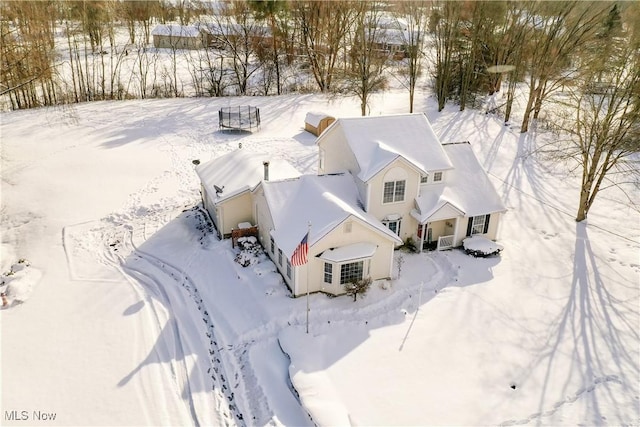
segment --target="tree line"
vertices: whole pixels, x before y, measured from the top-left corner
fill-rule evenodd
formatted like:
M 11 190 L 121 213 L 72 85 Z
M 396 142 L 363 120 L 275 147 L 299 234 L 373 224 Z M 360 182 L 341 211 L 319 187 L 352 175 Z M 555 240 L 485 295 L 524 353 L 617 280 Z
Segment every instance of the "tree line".
M 47 0 L 35 2 L 0 1 L 2 60 L 0 95 L 6 98 L 11 109 L 93 100 L 195 95 L 222 96 L 226 95 L 271 94 L 300 91 L 352 93 L 362 100 L 362 114 L 366 114 L 370 94 L 386 88 L 390 78 L 398 79 L 409 90 L 411 111 L 417 81 L 428 70 L 440 109 L 448 102 L 457 102 L 462 111 L 482 95 L 496 93 L 506 81 L 505 122 L 510 119 L 516 84 L 525 81 L 530 89 L 521 129 L 527 131 L 531 118 L 537 118 L 550 95 L 584 74 L 583 63 L 607 62 L 594 46 L 606 48 L 621 38 L 638 42 L 638 6 L 624 2 L 538 1 L 446 1 L 432 0 L 381 1 L 235 0 L 217 2 L 153 0 L 122 1 L 114 0 Z M 161 61 L 157 50 L 149 49 L 152 27 L 169 22 L 233 29 L 216 35 L 217 43 L 196 53 L 170 48 L 169 65 Z M 294 77 L 308 73 L 315 85 L 299 85 Z M 389 54 L 390 37 L 401 51 L 401 61 Z M 268 38 L 267 43 L 255 43 L 256 36 Z M 116 35 L 126 29 L 127 40 Z M 193 87 L 193 92 L 185 92 L 185 87 Z
M 11 110 L 94 100 L 191 96 L 264 95 L 301 92 L 356 95 L 361 102 L 361 115 L 367 115 L 371 94 L 385 90 L 393 79 L 408 90 L 408 110 L 412 112 L 416 89 L 422 77 L 431 83 L 440 110 L 452 102 L 462 110 L 491 94 L 501 93 L 495 109 L 509 123 L 518 91 L 526 88 L 520 132 L 527 132 L 533 120 L 545 118 L 571 138 L 544 148 L 555 159 L 572 159 L 582 166 L 583 183 L 578 220 L 584 219 L 599 189 L 606 185 L 612 170 L 637 171 L 631 155 L 638 152 L 640 89 L 640 7 L 638 3 L 609 1 L 461 0 L 402 0 L 392 1 L 356 0 L 324 1 L 298 0 L 229 0 L 225 1 L 165 0 L 43 0 L 39 1 L 0 1 L 0 97 Z M 194 26 L 208 35 L 201 49 L 186 50 L 176 43 L 159 50 L 152 45 L 152 28 L 165 22 Z

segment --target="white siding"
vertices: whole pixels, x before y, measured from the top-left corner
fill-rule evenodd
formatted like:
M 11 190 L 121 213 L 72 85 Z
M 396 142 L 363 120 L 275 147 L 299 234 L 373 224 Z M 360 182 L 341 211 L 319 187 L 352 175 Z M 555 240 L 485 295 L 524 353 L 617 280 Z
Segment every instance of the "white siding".
M 402 220 L 399 237 L 404 241 L 415 234 L 417 226 L 417 221 L 409 214 L 415 205 L 414 200 L 418 194 L 420 183 L 420 173 L 406 162 L 402 159 L 398 159 L 386 167 L 368 182 L 370 198 L 366 207 L 368 212 L 381 221 L 387 216 L 397 214 L 401 216 Z M 406 181 L 404 201 L 400 202 L 387 203 L 383 203 L 383 197 L 384 183 L 387 179 L 392 180 L 401 177 L 405 177 Z
M 325 150 L 324 164 L 324 168 L 318 170 L 318 174 L 338 173 L 348 171 L 352 173 L 355 177 L 359 171 L 358 164 L 343 134 L 334 127 L 325 132 L 318 144 L 320 148 Z
M 253 216 L 252 199 L 251 193 L 248 191 L 237 196 L 233 197 L 218 204 L 218 210 L 220 218 L 219 230 L 223 235 L 229 235 L 232 229 L 237 228 L 239 223 L 244 222 L 249 222 L 255 226 L 255 219 Z
M 351 221 L 351 232 L 345 232 L 348 228 L 342 223 L 316 243 L 309 247 L 308 264 L 296 268 L 296 282 L 293 296 L 299 296 L 307 293 L 307 283 L 309 292 L 324 292 L 339 295 L 345 292 L 340 282 L 340 264 L 334 264 L 333 275 L 333 284 L 324 284 L 324 261 L 316 256 L 329 249 L 364 242 L 376 244 L 377 248 L 375 254 L 365 266 L 365 277 L 367 273 L 366 268 L 368 263 L 369 270 L 368 275 L 374 280 L 390 278 L 392 273 L 392 263 L 394 247 L 394 243 L 382 234 L 354 217 L 350 217 L 346 221 Z

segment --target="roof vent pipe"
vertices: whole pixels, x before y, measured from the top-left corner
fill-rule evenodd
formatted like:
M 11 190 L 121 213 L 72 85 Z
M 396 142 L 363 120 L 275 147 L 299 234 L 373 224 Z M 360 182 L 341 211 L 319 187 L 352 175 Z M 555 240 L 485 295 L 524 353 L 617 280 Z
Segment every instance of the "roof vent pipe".
M 264 170 L 264 181 L 269 181 L 269 161 L 265 161 L 263 162 Z

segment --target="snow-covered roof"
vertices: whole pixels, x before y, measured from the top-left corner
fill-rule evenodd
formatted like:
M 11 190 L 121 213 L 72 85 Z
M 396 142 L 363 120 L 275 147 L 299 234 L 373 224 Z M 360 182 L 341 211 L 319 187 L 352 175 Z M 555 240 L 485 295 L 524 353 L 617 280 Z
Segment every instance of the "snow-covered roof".
M 197 166 L 196 171 L 209 195 L 217 202 L 224 200 L 254 188 L 264 177 L 264 161 L 269 161 L 269 179 L 283 179 L 296 177 L 301 175 L 293 166 L 283 159 L 271 158 L 268 154 L 242 149 L 238 149 Z M 216 191 L 215 186 L 224 190 L 216 197 Z
M 332 262 L 342 262 L 373 257 L 378 246 L 372 243 L 362 242 L 348 245 L 336 248 L 329 249 L 323 252 L 320 256 L 321 259 Z
M 199 29 L 193 26 L 186 26 L 175 24 L 160 24 L 155 27 L 152 31 L 152 35 L 172 36 L 191 37 L 199 37 L 200 33 Z
M 357 177 L 366 182 L 392 162 L 399 157 L 403 157 L 423 173 L 439 170 L 447 170 L 453 167 L 425 115 L 420 113 L 408 114 L 346 118 L 340 118 L 333 124 L 331 133 L 325 133 L 319 137 L 318 143 L 331 134 L 337 132 L 342 133 L 357 160 L 360 170 Z
M 332 118 L 332 116 L 322 112 L 308 112 L 305 117 L 305 123 L 307 123 L 315 127 L 317 127 L 324 118 Z
M 450 205 L 455 209 L 462 211 L 466 216 L 474 216 L 505 211 L 506 207 L 476 157 L 469 143 L 442 144 L 455 169 L 447 172 L 446 181 L 441 184 L 434 184 L 422 186 L 420 193 L 416 201 L 419 210 L 412 213 L 420 222 L 424 222 L 446 205 Z
M 225 35 L 229 36 L 234 35 L 243 35 L 248 34 L 248 35 L 265 37 L 266 38 L 271 37 L 271 30 L 268 26 L 264 26 L 255 24 L 249 24 L 248 26 L 244 26 L 238 23 L 232 22 L 204 22 L 196 24 L 200 29 L 214 35 Z
M 264 193 L 274 222 L 274 228 L 272 235 L 278 246 L 289 258 L 307 231 L 311 222 L 311 231 L 308 242 L 310 247 L 347 218 L 353 216 L 367 223 L 397 243 L 403 243 L 398 237 L 373 216 L 367 213 L 362 209 L 358 191 L 352 176 L 348 174 L 333 174 L 331 175 L 303 175 L 298 178 L 288 180 L 263 182 Z
M 378 28 L 389 29 L 397 29 L 404 30 L 408 29 L 408 22 L 406 19 L 389 15 L 382 15 L 377 17 L 375 23 Z

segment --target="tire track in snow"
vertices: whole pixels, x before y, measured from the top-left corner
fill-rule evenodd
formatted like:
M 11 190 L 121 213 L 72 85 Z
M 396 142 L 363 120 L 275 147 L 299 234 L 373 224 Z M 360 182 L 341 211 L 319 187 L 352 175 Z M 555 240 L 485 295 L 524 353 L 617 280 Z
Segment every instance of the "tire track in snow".
M 188 379 L 189 375 L 188 368 L 184 357 L 180 358 L 176 356 L 182 354 L 186 354 L 183 347 L 180 329 L 177 325 L 169 320 L 162 328 L 171 328 L 173 339 L 173 353 L 172 363 L 170 364 L 173 377 L 179 387 L 186 391 L 183 393 L 189 397 L 188 404 L 189 412 L 193 421 L 195 426 L 201 426 L 192 396 L 191 387 Z M 170 312 L 174 312 L 171 301 L 159 280 L 150 274 L 143 273 L 141 270 L 134 269 L 123 265 L 123 271 L 127 272 L 129 275 L 139 281 L 147 289 L 152 287 L 157 291 L 156 295 L 163 305 L 167 307 Z
M 190 385 L 188 381 L 188 369 L 185 358 L 175 357 L 179 354 L 185 354 L 182 342 L 180 331 L 175 322 L 171 322 L 171 318 L 164 324 L 154 304 L 149 301 L 150 296 L 146 295 L 145 299 L 149 302 L 154 322 L 157 330 L 162 331 L 166 328 L 171 328 L 173 339 L 173 349 L 169 349 L 169 344 L 165 340 L 163 343 L 167 352 L 173 355 L 172 362 L 168 364 L 172 378 L 176 385 L 176 389 L 186 390 L 189 398 L 188 410 L 194 425 L 199 426 L 200 424 L 190 390 Z M 137 291 L 138 285 L 145 291 L 157 299 L 163 306 L 167 308 L 170 315 L 175 312 L 170 299 L 160 281 L 154 276 L 139 269 L 135 269 L 129 266 L 123 253 L 112 252 L 105 248 L 103 252 L 103 260 L 115 267 Z M 123 234 L 122 245 L 127 244 L 126 231 Z M 133 252 L 127 256 L 136 256 Z
M 304 327 L 305 321 L 305 311 L 300 311 L 284 318 L 273 319 L 250 331 L 228 338 L 233 341 L 233 345 L 226 345 L 224 337 L 215 334 L 213 318 L 206 311 L 203 300 L 194 282 L 183 270 L 168 262 L 136 247 L 135 242 L 146 241 L 148 231 L 154 232 L 153 223 L 149 231 L 145 220 L 142 224 L 132 225 L 131 220 L 146 219 L 147 215 L 123 218 L 130 221 L 121 221 L 117 231 L 128 248 L 120 248 L 122 255 L 129 252 L 157 268 L 186 290 L 200 313 L 207 328 L 207 336 L 210 356 L 208 373 L 212 376 L 212 390 L 221 390 L 238 423 L 268 423 L 273 417 L 268 405 L 268 399 L 251 364 L 251 352 L 255 345 L 265 342 L 277 342 L 279 332 L 288 325 Z M 333 327 L 340 325 L 375 324 L 395 310 L 399 316 L 417 308 L 419 304 L 420 282 L 416 284 L 395 290 L 389 297 L 364 306 L 348 310 L 347 320 L 335 321 L 332 309 L 314 310 L 314 322 L 325 329 L 330 321 Z M 445 275 L 444 271 L 457 273 L 447 257 L 441 257 L 446 266 L 442 267 L 429 257 L 424 261 L 430 263 L 435 271 L 423 288 L 423 302 L 429 301 L 428 292 L 437 292 L 453 280 L 449 274 Z M 227 248 L 214 248 L 214 252 L 228 254 Z M 201 208 L 195 208 L 194 212 L 205 215 Z M 185 266 L 190 263 L 188 256 Z M 223 365 L 226 372 L 221 371 Z
M 234 393 L 223 393 L 229 389 L 218 351 L 213 323 L 191 278 L 176 267 L 152 254 L 139 249 L 134 242 L 134 234 L 139 232 L 144 241 L 147 236 L 147 223 L 139 224 L 125 224 L 109 221 L 111 226 L 103 235 L 102 262 L 118 269 L 128 280 L 136 282 L 161 302 L 173 316 L 177 313 L 163 285 L 164 281 L 158 278 L 156 274 L 162 274 L 167 279 L 177 284 L 187 292 L 188 298 L 197 308 L 207 329 L 206 333 L 208 342 L 209 366 L 207 373 L 211 378 L 211 389 L 214 393 L 214 408 L 223 418 L 220 423 L 226 425 L 234 425 L 242 422 L 243 416 L 233 403 Z M 189 397 L 189 411 L 195 425 L 201 425 L 193 399 L 186 362 L 183 357 L 176 368 L 171 364 L 172 376 Z M 173 354 L 186 354 L 182 345 L 183 338 L 176 323 L 164 325 L 153 308 L 156 326 L 161 330 L 165 327 L 171 327 L 174 338 Z M 132 259 L 146 263 L 156 272 L 134 267 L 127 261 Z M 190 318 L 187 322 L 197 328 Z
M 136 247 L 130 234 L 130 243 L 133 248 L 133 254 L 151 264 L 176 283 L 186 290 L 192 302 L 197 308 L 207 329 L 206 335 L 209 343 L 209 367 L 207 371 L 211 379 L 213 391 L 217 393 L 216 409 L 221 410 L 221 414 L 230 418 L 225 421 L 231 421 L 229 414 L 233 415 L 238 424 L 244 425 L 244 417 L 235 402 L 235 392 L 232 391 L 227 378 L 231 378 L 226 371 L 221 350 L 222 346 L 218 345 L 214 324 L 204 304 L 196 285 L 189 275 L 172 264 Z M 156 282 L 157 286 L 167 299 L 169 299 L 161 284 Z M 171 308 L 169 302 L 169 307 L 174 314 L 175 310 Z M 236 373 L 235 378 L 239 378 Z

